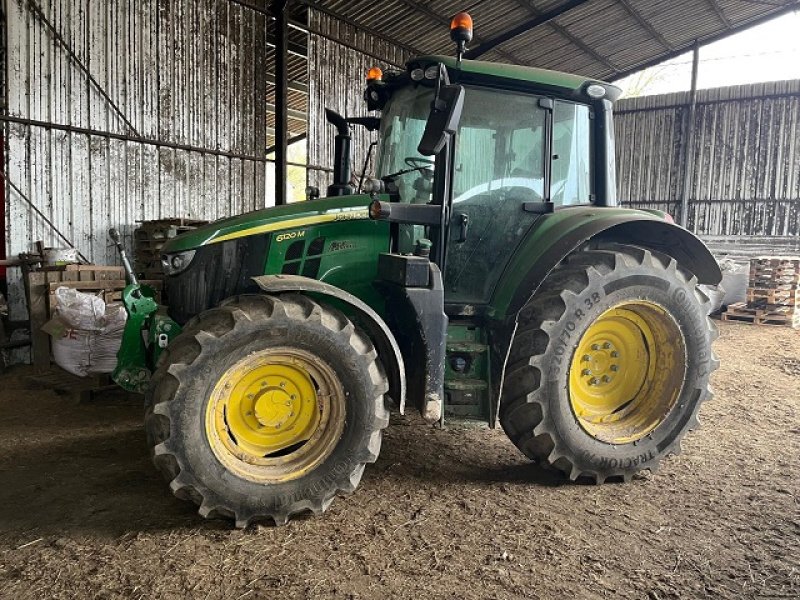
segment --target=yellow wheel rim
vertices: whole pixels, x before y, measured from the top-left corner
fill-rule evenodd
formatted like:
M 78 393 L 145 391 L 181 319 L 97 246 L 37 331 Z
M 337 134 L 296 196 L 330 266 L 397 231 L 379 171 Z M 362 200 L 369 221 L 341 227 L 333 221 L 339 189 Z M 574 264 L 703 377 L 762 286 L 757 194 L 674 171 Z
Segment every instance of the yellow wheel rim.
M 345 395 L 341 383 L 333 370 L 317 357 L 303 350 L 283 347 L 266 350 L 248 356 L 227 369 L 214 387 L 206 408 L 206 434 L 213 452 L 226 468 L 248 480 L 264 483 L 274 483 L 295 479 L 311 471 L 331 454 L 344 429 L 345 415 Z
M 674 320 L 661 306 L 645 301 L 634 301 L 618 305 L 604 312 L 590 325 L 581 338 L 572 360 L 569 378 L 569 393 L 572 410 L 582 428 L 598 440 L 614 444 L 624 444 L 638 440 L 650 433 L 664 421 L 674 406 L 682 387 L 685 374 L 686 352 L 682 332 Z

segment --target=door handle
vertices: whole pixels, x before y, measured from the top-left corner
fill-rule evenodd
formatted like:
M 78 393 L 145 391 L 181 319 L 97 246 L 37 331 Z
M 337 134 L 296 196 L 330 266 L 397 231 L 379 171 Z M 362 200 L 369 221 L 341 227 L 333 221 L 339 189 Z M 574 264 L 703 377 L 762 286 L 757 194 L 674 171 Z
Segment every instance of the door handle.
M 468 230 L 469 224 L 469 215 L 462 212 L 459 216 L 459 238 L 457 239 L 457 243 L 462 243 L 466 241 L 467 237 Z

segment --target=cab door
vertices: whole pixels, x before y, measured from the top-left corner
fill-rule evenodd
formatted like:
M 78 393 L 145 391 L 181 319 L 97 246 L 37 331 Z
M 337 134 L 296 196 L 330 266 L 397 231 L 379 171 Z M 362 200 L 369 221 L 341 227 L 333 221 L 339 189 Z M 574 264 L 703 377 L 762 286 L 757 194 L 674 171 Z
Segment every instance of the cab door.
M 569 101 L 543 98 L 539 96 L 499 90 L 467 88 L 464 111 L 456 143 L 450 234 L 445 265 L 445 302 L 456 305 L 488 303 L 499 279 L 519 244 L 542 215 L 524 210 L 524 203 L 550 201 L 556 207 L 593 203 L 591 112 L 589 106 Z
M 487 303 L 502 272 L 519 242 L 540 215 L 523 210 L 523 202 L 542 202 L 544 198 L 548 112 L 540 104 L 541 97 L 509 91 L 467 87 L 463 115 L 456 141 L 450 233 L 445 264 L 445 301 L 450 304 L 478 304 Z

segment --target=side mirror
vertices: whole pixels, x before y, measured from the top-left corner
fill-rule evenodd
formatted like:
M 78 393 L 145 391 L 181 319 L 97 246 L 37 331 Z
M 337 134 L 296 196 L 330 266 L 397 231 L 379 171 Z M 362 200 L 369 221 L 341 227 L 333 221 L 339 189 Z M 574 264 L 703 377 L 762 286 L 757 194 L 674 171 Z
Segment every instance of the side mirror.
M 440 64 L 440 76 L 437 84 L 435 96 L 431 106 L 431 111 L 427 121 L 423 136 L 418 146 L 419 153 L 424 156 L 436 155 L 442 150 L 450 136 L 456 133 L 463 112 L 464 94 L 464 88 L 460 85 L 449 83 L 444 67 Z

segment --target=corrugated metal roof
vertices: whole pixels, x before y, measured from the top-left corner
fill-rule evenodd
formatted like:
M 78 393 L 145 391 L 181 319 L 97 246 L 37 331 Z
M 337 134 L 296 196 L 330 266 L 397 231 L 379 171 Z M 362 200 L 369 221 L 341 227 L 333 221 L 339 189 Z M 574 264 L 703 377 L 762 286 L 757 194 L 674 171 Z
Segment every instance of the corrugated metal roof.
M 379 3 L 369 0 L 320 0 L 304 4 L 316 6 L 383 35 L 386 41 L 402 44 L 407 50 L 429 53 L 452 53 L 452 44 L 447 33 L 447 24 L 452 15 L 461 10 L 469 11 L 475 22 L 474 48 L 535 17 L 554 11 L 565 11 L 557 16 L 499 45 L 484 55 L 482 59 L 549 68 L 605 79 L 616 79 L 638 69 L 686 51 L 697 41 L 702 44 L 739 30 L 762 20 L 800 6 L 799 0 L 669 0 L 478 0 L 384 0 Z

